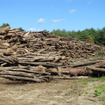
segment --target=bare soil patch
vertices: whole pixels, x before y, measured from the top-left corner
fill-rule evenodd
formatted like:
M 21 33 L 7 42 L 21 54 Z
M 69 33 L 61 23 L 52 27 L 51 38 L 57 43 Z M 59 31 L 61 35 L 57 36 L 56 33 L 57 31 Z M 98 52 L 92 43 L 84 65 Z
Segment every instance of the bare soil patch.
M 99 99 L 98 97 L 94 97 L 94 87 L 98 85 L 99 83 L 101 84 L 105 83 L 105 82 L 98 81 L 92 82 L 88 82 L 88 86 L 86 83 L 85 85 L 86 79 L 81 81 L 81 79 L 79 80 L 58 80 L 52 81 L 48 83 L 33 83 L 29 84 L 29 83 L 18 82 L 14 82 L 2 79 L 0 79 L 1 80 L 0 85 L 0 105 L 104 105 Z

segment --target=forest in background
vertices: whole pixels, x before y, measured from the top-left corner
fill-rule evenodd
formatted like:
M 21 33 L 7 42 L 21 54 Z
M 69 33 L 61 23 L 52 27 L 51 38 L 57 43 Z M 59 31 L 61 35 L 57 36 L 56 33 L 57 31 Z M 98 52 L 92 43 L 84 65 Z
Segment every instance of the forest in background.
M 78 30 L 80 31 L 66 31 L 64 28 L 63 30 L 57 29 L 50 32 L 52 34 L 58 35 L 64 37 L 68 37 L 80 39 L 80 40 L 85 41 L 88 43 L 96 44 L 101 46 L 105 46 L 105 27 L 101 29 L 93 29 L 95 28 L 86 29 L 82 31 Z M 11 26 L 7 23 L 3 23 L 0 27 L 2 28 L 3 27 L 9 26 L 9 27 Z M 20 26 L 19 30 L 23 31 L 25 30 L 21 27 Z
M 93 29 L 95 28 L 86 29 L 82 31 L 66 31 L 65 29 L 61 30 L 60 29 L 54 30 L 51 32 L 51 34 L 60 35 L 58 36 L 67 37 L 77 38 L 83 41 L 85 41 L 89 43 L 97 44 L 98 45 L 105 46 L 105 27 L 101 29 Z

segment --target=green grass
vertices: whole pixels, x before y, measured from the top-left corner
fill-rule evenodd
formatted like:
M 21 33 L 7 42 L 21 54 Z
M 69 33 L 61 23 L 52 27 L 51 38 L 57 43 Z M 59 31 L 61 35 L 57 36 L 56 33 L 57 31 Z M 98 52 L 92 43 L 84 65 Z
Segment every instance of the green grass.
M 91 56 L 87 58 L 84 59 L 88 60 L 98 58 L 105 58 L 105 54 L 102 52 L 97 51 L 95 56 Z
M 90 82 L 101 81 L 105 81 L 105 76 L 101 76 L 103 77 L 90 77 L 85 81 Z
M 103 85 L 100 85 L 96 87 L 95 86 L 94 97 L 100 96 L 102 93 L 105 93 L 105 84 L 101 84 Z
M 89 84 L 92 83 L 94 84 L 92 88 L 90 88 L 90 90 L 89 90 L 85 91 L 85 96 L 86 94 L 88 96 L 89 93 L 90 95 L 90 91 L 92 89 L 93 93 L 92 94 L 93 98 L 95 98 L 99 99 L 100 102 L 102 102 L 102 105 L 105 105 L 105 83 L 104 85 L 105 81 L 105 76 L 101 76 L 103 77 L 94 77 L 96 78 L 92 77 L 88 77 L 87 79 L 78 79 L 77 81 L 78 87 L 80 87 L 82 89 L 88 87 Z M 79 91 L 78 94 L 79 92 L 79 96 L 83 95 L 84 93 L 83 91 Z
M 90 79 L 91 82 L 98 81 L 105 81 L 105 76 L 101 76 L 103 77 L 97 77 Z
M 105 53 L 100 51 L 98 51 L 96 52 L 97 56 L 98 56 L 103 58 L 105 55 Z
M 81 79 L 79 79 L 78 82 L 79 83 L 82 85 L 88 85 L 88 81 Z
M 102 91 L 96 90 L 94 92 L 94 97 L 96 97 L 102 94 Z
M 105 76 L 101 76 L 103 77 L 89 77 L 86 79 L 79 79 L 76 81 L 82 85 L 88 85 L 89 82 L 101 81 L 105 81 Z
M 105 84 L 103 84 L 96 87 L 99 91 L 100 91 L 104 92 L 105 90 Z

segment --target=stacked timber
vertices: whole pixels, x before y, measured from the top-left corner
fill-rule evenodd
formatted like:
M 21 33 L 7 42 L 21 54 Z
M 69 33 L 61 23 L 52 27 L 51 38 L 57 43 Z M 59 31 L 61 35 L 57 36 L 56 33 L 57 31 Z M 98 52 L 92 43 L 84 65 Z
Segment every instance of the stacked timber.
M 10 29 L 10 27 L 8 26 L 6 27 L 1 27 L 0 30 L 0 36 L 6 34 L 7 34 Z
M 51 34 L 45 31 L 35 32 L 25 32 L 21 31 L 18 29 L 10 29 L 9 27 L 8 31 L 1 31 L 4 29 L 0 29 L 0 37 L 2 36 L 2 38 L 0 38 L 0 78 L 1 77 L 12 80 L 25 81 L 39 82 L 50 81 L 55 76 L 62 77 L 66 75 L 70 77 L 72 76 L 85 75 L 89 75 L 93 73 L 93 69 L 85 69 L 90 67 L 87 66 L 94 65 L 95 65 L 101 62 L 105 62 L 105 60 L 101 61 L 100 60 L 84 61 L 75 61 L 75 59 L 82 59 L 97 55 L 97 52 L 101 52 L 104 57 L 105 52 L 105 48 L 92 44 L 69 37 L 62 37 L 54 35 Z

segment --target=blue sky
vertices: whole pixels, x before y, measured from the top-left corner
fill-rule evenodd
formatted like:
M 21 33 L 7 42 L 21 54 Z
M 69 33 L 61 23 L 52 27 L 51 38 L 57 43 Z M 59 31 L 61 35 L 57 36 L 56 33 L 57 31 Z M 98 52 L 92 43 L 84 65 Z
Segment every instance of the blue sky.
M 27 31 L 36 31 L 45 30 L 52 31 L 53 29 L 57 29 L 73 30 L 77 31 L 78 30 L 83 30 L 87 28 L 93 28 L 98 29 L 96 28 L 101 28 L 105 27 L 105 0 L 0 0 L 0 25 L 2 25 L 4 23 L 9 23 L 12 28 L 17 28 L 21 27 Z

